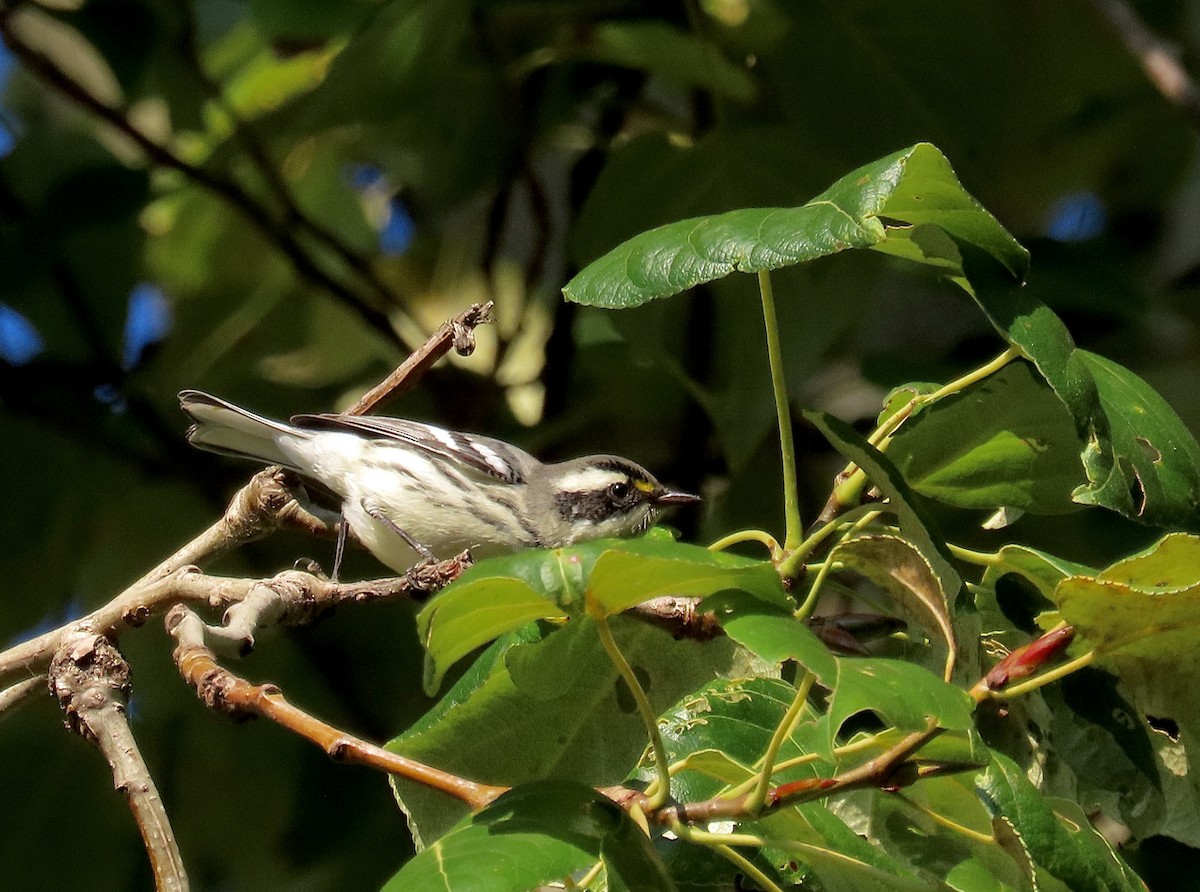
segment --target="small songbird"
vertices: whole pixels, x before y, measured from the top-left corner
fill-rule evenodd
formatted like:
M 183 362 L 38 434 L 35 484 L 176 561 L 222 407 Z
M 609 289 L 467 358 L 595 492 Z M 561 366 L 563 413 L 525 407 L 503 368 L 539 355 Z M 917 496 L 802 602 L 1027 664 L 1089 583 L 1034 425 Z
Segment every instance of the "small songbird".
M 447 558 L 469 548 L 478 557 L 531 547 L 559 547 L 599 538 L 632 536 L 648 530 L 664 507 L 700 501 L 698 496 L 666 489 L 644 467 L 615 455 L 592 455 L 549 465 L 503 441 L 396 418 L 326 414 L 294 416 L 289 424 L 264 418 L 205 393 L 187 389 L 178 395 L 183 410 L 194 422 L 187 435 L 190 443 L 208 451 L 284 466 L 340 497 L 344 523 L 383 564 L 401 573 L 422 558 Z

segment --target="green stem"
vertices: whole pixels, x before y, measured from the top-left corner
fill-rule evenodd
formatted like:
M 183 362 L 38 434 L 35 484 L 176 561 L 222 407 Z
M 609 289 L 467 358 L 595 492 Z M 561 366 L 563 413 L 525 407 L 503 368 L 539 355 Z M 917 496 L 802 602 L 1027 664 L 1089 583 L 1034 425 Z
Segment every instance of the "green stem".
M 794 613 L 795 618 L 800 621 L 807 621 L 811 616 L 818 602 L 820 591 L 833 566 L 835 552 L 831 551 L 820 566 L 810 586 L 804 601 Z
M 831 550 L 822 563 L 810 587 L 804 602 L 794 614 L 796 618 L 802 621 L 807 621 L 816 608 L 822 585 L 833 567 L 836 547 Z M 876 511 L 868 511 L 851 523 L 844 533 L 842 539 L 844 541 L 876 518 L 880 512 Z M 847 516 L 843 515 L 842 521 L 846 520 Z
M 995 358 L 928 394 L 914 396 L 906 405 L 883 422 L 880 426 L 869 438 L 870 443 L 883 451 L 897 428 L 920 406 L 931 403 L 958 392 L 998 371 L 1010 362 L 1020 357 L 1022 353 L 1016 348 L 1010 346 Z
M 749 878 L 757 884 L 766 892 L 783 892 L 782 888 L 778 885 L 751 861 L 731 846 L 717 844 L 712 846 L 713 850 L 735 865 Z
M 895 413 L 883 421 L 877 429 L 868 437 L 868 441 L 882 452 L 886 450 L 896 430 L 919 407 L 946 397 L 992 374 L 1022 355 L 1016 347 L 1009 347 L 994 359 L 930 393 L 915 396 Z M 834 498 L 839 505 L 851 505 L 859 499 L 866 483 L 866 475 L 851 462 L 842 472 L 846 479 L 835 489 Z
M 876 504 L 858 505 L 818 528 L 785 557 L 779 568 L 781 575 L 794 576 L 798 568 L 817 547 L 833 534 L 852 524 L 853 528 L 857 529 L 874 520 L 881 512 Z
M 797 689 L 795 696 L 783 718 L 775 730 L 763 758 L 757 785 L 747 799 L 745 807 L 750 814 L 755 814 L 764 806 L 774 771 L 774 765 L 783 742 L 787 739 L 800 717 L 815 679 L 815 675 L 807 670 Z
M 621 652 L 611 632 L 606 618 L 602 613 L 589 611 L 595 621 L 601 642 L 612 662 L 634 698 L 638 711 L 650 737 L 657 775 L 657 785 L 647 804 L 647 808 L 652 811 L 664 806 L 670 794 L 670 777 L 669 762 L 661 735 L 658 728 L 657 719 L 646 694 L 629 663 Z
M 803 528 L 800 516 L 796 464 L 790 409 L 782 361 L 782 353 L 773 293 L 768 270 L 759 270 L 758 279 L 763 310 L 772 383 L 778 418 L 783 474 L 785 509 L 785 530 L 784 551 L 790 553 L 799 545 L 803 536 Z
M 901 801 L 914 810 L 924 815 L 942 827 L 981 844 L 990 845 L 996 845 L 996 840 L 994 836 L 977 831 L 960 824 L 920 803 L 915 801 L 903 793 L 898 791 L 894 795 Z
M 1055 681 L 1089 665 L 1095 658 L 1096 652 L 1092 650 L 1073 660 L 1023 682 L 998 691 L 993 691 L 989 694 L 992 699 L 1011 699 L 1030 692 Z
M 573 884 L 573 888 L 583 889 L 587 889 L 600 875 L 605 866 L 603 859 L 597 861 L 589 871 L 575 883 Z
M 964 548 L 953 543 L 947 542 L 947 547 L 953 556 L 965 562 L 985 567 L 999 566 L 1003 563 L 1003 559 L 998 552 L 981 552 Z
M 777 540 L 766 531 L 750 529 L 738 531 L 725 536 L 708 546 L 709 551 L 722 551 L 735 544 L 751 541 L 758 542 L 767 547 L 771 554 L 773 560 L 779 560 L 781 553 L 781 548 Z

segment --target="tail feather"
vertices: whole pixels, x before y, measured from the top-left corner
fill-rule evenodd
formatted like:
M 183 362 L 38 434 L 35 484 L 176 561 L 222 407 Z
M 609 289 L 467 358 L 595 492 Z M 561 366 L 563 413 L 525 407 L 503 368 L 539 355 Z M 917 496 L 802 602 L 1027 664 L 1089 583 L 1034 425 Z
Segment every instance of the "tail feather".
M 269 464 L 276 464 L 296 470 L 293 459 L 288 457 L 278 446 L 277 437 L 282 434 L 299 437 L 306 436 L 304 432 L 283 423 L 262 417 L 211 395 L 195 390 L 184 390 L 179 395 L 181 408 L 194 422 L 187 432 L 187 439 L 194 446 L 216 453 L 254 460 Z

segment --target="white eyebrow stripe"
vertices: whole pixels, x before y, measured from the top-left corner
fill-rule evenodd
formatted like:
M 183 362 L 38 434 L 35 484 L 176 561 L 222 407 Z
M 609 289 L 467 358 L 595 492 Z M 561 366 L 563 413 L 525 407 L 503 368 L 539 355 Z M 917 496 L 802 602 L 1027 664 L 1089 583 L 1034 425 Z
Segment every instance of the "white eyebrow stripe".
M 615 482 L 625 482 L 629 481 L 629 475 L 625 472 L 602 468 L 587 468 L 567 474 L 558 483 L 558 488 L 564 491 L 579 492 L 600 490 Z

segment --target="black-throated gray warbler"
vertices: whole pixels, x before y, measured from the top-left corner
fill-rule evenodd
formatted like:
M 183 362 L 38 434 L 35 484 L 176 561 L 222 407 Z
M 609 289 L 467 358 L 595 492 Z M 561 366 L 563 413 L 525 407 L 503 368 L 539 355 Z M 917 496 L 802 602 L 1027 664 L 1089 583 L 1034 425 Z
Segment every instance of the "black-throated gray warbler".
M 699 501 L 697 496 L 665 489 L 648 471 L 625 457 L 597 454 L 550 465 L 503 441 L 396 418 L 327 414 L 294 416 L 289 424 L 267 419 L 205 393 L 187 389 L 178 395 L 184 412 L 195 422 L 188 432 L 189 443 L 206 450 L 283 466 L 322 485 L 342 500 L 342 514 L 348 527 L 382 563 L 401 572 L 421 556 L 448 557 L 468 548 L 483 556 L 529 547 L 559 547 L 598 538 L 631 536 L 648 530 L 663 507 Z

